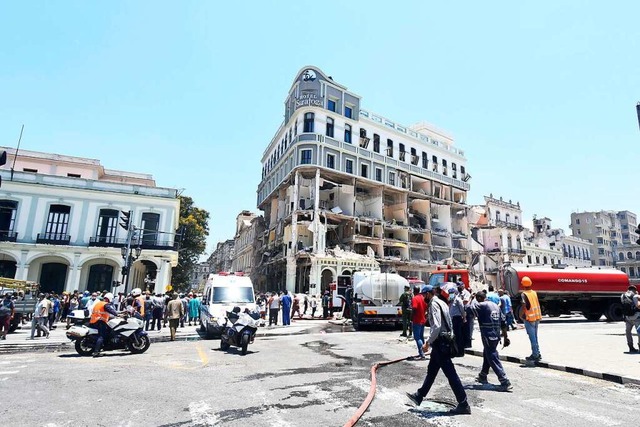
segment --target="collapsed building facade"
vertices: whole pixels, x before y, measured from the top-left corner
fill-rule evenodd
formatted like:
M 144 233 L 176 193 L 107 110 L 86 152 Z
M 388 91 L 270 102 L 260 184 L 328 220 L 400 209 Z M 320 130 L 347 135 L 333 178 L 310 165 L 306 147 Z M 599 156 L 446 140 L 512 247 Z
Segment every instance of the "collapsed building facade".
M 262 179 L 257 192 L 257 207 L 264 212 L 265 232 L 259 239 L 258 269 L 272 289 L 286 289 L 297 292 L 320 293 L 340 276 L 362 270 L 394 271 L 406 276 L 426 278 L 427 273 L 446 260 L 469 263 L 467 212 L 468 175 L 464 153 L 453 146 L 453 138 L 425 123 L 407 127 L 360 108 L 361 99 L 315 67 L 305 67 L 297 74 L 285 102 L 285 118 L 263 155 Z

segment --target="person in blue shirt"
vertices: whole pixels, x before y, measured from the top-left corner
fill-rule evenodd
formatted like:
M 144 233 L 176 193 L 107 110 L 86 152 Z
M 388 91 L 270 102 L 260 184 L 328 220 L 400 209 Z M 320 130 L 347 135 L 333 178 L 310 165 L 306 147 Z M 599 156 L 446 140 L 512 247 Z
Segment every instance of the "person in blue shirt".
M 513 330 L 517 329 L 515 324 L 515 320 L 512 307 L 511 299 L 508 293 L 504 289 L 499 289 L 498 293 L 500 298 L 501 303 L 500 307 L 503 314 L 505 315 L 507 328 L 511 328 Z
M 288 327 L 290 324 L 291 310 L 292 300 L 290 295 L 289 295 L 287 290 L 284 290 L 284 294 L 281 298 L 282 311 L 283 325 Z
M 486 294 L 486 299 L 493 302 L 497 305 L 499 306 L 501 305 L 500 298 L 497 292 L 495 292 L 493 285 L 489 285 L 488 287 L 488 291 Z
M 500 382 L 502 391 L 511 391 L 513 388 L 506 374 L 499 358 L 497 347 L 501 337 L 501 331 L 505 347 L 510 344 L 507 333 L 506 319 L 501 310 L 494 302 L 488 300 L 486 293 L 483 291 L 476 294 L 477 303 L 474 309 L 479 324 L 483 346 L 483 365 L 480 373 L 476 380 L 481 383 L 487 383 L 487 378 L 490 366 L 498 377 Z

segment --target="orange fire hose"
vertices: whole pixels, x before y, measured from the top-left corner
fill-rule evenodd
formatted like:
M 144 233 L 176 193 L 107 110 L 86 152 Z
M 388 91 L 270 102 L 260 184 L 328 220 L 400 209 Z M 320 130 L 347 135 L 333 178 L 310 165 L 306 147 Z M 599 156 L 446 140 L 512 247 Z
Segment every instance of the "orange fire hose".
M 390 361 L 380 362 L 373 365 L 371 369 L 371 382 L 370 389 L 365 400 L 364 401 L 353 416 L 344 424 L 344 427 L 353 427 L 359 420 L 366 411 L 370 405 L 375 395 L 376 387 L 376 372 L 378 368 L 403 361 L 412 359 L 415 356 L 410 356 Z

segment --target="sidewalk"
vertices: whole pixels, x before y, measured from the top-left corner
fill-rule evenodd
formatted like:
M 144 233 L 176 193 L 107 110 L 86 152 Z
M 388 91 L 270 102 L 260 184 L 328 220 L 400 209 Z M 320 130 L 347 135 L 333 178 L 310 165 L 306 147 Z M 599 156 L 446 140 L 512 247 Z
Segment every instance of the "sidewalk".
M 539 326 L 538 337 L 542 359 L 536 366 L 602 379 L 622 384 L 640 384 L 640 354 L 630 354 L 626 343 L 624 322 L 584 322 L 581 316 L 564 316 L 560 319 L 544 318 Z M 517 363 L 522 366 L 534 366 L 524 359 L 531 354 L 531 346 L 525 329 L 519 329 L 508 333 L 511 343 L 509 347 L 503 349 L 499 346 L 500 360 Z M 482 357 L 482 344 L 476 322 L 472 349 L 468 349 L 467 353 Z M 517 369 L 514 365 L 507 363 L 504 367 L 508 375 L 509 369 Z M 634 343 L 638 342 L 634 331 Z

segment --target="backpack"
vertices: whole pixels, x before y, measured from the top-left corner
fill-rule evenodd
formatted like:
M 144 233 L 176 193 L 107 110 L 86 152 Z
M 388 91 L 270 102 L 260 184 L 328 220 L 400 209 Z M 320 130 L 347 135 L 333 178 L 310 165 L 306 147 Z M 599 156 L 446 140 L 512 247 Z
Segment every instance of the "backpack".
M 636 314 L 637 310 L 633 300 L 634 295 L 630 292 L 627 292 L 621 295 L 622 308 L 624 316 L 633 316 Z

